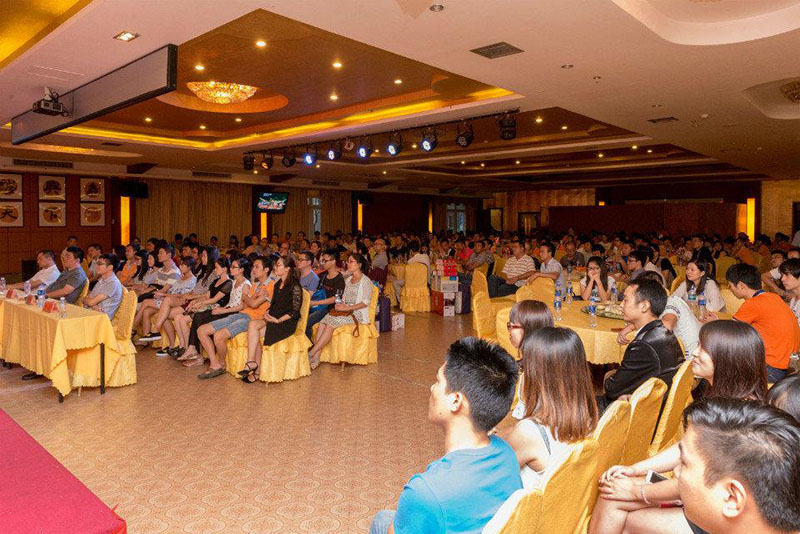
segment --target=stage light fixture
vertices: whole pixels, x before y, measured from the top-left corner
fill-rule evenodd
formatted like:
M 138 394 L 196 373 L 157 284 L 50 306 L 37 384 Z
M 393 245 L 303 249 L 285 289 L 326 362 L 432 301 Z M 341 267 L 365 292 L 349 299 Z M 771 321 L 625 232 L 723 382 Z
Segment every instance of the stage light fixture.
M 260 166 L 266 170 L 270 170 L 273 167 L 274 163 L 274 159 L 270 152 L 269 156 L 265 153 L 262 157 L 262 161 L 260 162 Z
M 292 167 L 296 162 L 296 157 L 294 153 L 295 152 L 285 152 L 282 159 L 282 163 L 284 167 Z
M 402 137 L 399 133 L 397 134 L 391 134 L 390 136 L 389 143 L 386 150 L 390 156 L 395 156 L 399 154 L 403 149 Z
M 516 117 L 509 115 L 505 115 L 498 120 L 499 127 L 499 132 L 500 138 L 507 141 L 515 139 L 517 134 L 516 123 Z
M 331 144 L 326 154 L 328 160 L 333 161 L 340 159 L 342 155 L 342 150 L 341 143 L 336 144 Z
M 430 132 L 425 134 L 424 133 L 420 146 L 424 151 L 429 152 L 433 151 L 436 147 L 438 143 L 437 135 L 434 130 Z
M 245 154 L 242 159 L 243 163 L 243 169 L 246 171 L 250 171 L 254 169 L 255 156 L 251 154 Z
M 312 166 L 316 164 L 318 156 L 317 150 L 316 146 L 312 146 L 314 147 L 307 148 L 303 156 L 303 162 L 308 166 Z
M 357 154 L 360 158 L 364 159 L 368 159 L 372 155 L 373 151 L 371 140 L 367 139 L 366 141 L 362 142 L 359 146 L 357 150 Z
M 474 135 L 471 123 L 464 131 L 459 130 L 456 139 L 456 144 L 462 148 L 466 148 L 471 145 L 474 139 Z

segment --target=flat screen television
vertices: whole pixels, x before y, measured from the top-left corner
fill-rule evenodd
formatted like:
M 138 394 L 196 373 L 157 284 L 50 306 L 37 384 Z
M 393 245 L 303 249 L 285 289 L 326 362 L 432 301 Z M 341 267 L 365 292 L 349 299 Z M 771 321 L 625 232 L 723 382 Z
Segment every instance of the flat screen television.
M 283 192 L 263 192 L 258 195 L 257 210 L 261 212 L 274 213 L 282 213 L 285 211 L 289 193 Z

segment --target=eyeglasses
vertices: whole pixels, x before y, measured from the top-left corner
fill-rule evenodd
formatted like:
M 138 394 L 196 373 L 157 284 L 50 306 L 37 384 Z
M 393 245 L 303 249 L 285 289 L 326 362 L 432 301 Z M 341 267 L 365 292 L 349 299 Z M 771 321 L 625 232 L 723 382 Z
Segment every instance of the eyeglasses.
M 510 322 L 507 322 L 506 326 L 509 331 L 513 329 L 520 328 L 522 328 L 522 325 Z

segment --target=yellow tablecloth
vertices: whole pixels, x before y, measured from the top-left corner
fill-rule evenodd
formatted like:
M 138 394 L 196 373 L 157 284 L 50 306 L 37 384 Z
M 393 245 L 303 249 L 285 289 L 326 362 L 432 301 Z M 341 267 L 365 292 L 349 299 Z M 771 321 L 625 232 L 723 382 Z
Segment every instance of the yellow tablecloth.
M 106 385 L 113 386 L 109 382 L 120 359 L 120 352 L 112 325 L 106 314 L 71 305 L 67 306 L 66 318 L 61 319 L 58 313 L 45 313 L 33 305 L 27 305 L 16 299 L 0 299 L 0 357 L 11 363 L 17 363 L 30 370 L 49 378 L 57 390 L 65 396 L 74 388 L 100 386 L 100 343 L 105 343 L 105 373 Z
M 556 322 L 556 326 L 570 328 L 578 334 L 585 348 L 587 361 L 594 364 L 618 363 L 622 360 L 626 346 L 622 346 L 617 343 L 617 332 L 612 332 L 611 328 L 621 328 L 625 325 L 624 321 L 620 320 L 597 317 L 598 325 L 595 329 L 588 327 L 589 315 L 582 312 L 580 308 L 588 304 L 583 301 L 576 300 L 562 308 L 562 320 Z M 511 345 L 507 325 L 509 318 L 510 309 L 505 309 L 498 312 L 496 318 L 496 331 L 499 344 L 517 358 L 516 351 Z M 550 306 L 552 312 L 552 304 L 548 302 Z

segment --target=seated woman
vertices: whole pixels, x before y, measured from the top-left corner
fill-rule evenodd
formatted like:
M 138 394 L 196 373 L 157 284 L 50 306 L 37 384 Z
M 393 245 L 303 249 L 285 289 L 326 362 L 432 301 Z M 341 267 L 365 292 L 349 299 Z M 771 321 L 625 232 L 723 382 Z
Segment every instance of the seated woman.
M 523 339 L 521 347 L 523 358 L 523 399 L 526 407 L 523 419 L 501 435 L 511 446 L 518 457 L 523 487 L 529 489 L 538 487 L 546 471 L 557 467 L 569 444 L 585 439 L 594 429 L 598 420 L 598 410 L 583 345 L 576 333 L 570 329 L 547 326 L 534 331 Z
M 134 320 L 134 329 L 141 325 L 144 332 L 149 332 L 139 338 L 139 342 L 144 343 L 150 342 L 161 338 L 160 332 L 153 331 L 151 323 L 153 317 L 159 310 L 165 298 L 169 295 L 182 295 L 191 291 L 196 284 L 196 278 L 192 272 L 195 262 L 193 258 L 187 258 L 181 264 L 179 268 L 180 272 L 180 277 L 178 281 L 170 285 L 166 290 L 160 289 L 152 294 L 154 296 L 143 301 L 139 307 Z
M 369 317 L 368 310 L 371 300 L 373 284 L 367 276 L 370 266 L 369 262 L 366 257 L 358 253 L 352 253 L 345 264 L 345 287 L 341 302 L 334 305 L 334 315 L 330 312 L 320 321 L 314 342 L 309 354 L 312 370 L 317 368 L 320 363 L 320 354 L 322 350 L 331 340 L 335 329 L 340 326 L 354 325 L 354 321 L 359 324 L 369 324 L 374 318 Z
M 767 397 L 768 404 L 776 407 L 792 415 L 796 420 L 800 421 L 800 374 L 794 374 L 786 377 L 773 385 L 769 390 Z
M 271 345 L 289 337 L 295 332 L 301 313 L 303 294 L 297 275 L 296 265 L 292 256 L 278 257 L 274 265 L 273 274 L 277 279 L 274 283 L 271 302 L 262 320 L 251 320 L 248 326 L 248 361 L 245 368 L 239 372 L 245 382 L 252 383 L 258 380 L 263 351 L 263 347 Z M 263 335 L 263 346 L 261 342 Z
M 209 247 L 209 249 L 203 248 L 200 257 L 200 269 L 193 268 L 191 272 L 196 273 L 197 281 L 191 292 L 186 294 L 170 294 L 165 297 L 160 307 L 153 326 L 153 332 L 158 335 L 153 340 L 161 339 L 160 331 L 163 329 L 167 337 L 168 343 L 156 352 L 156 356 L 178 356 L 186 352 L 179 347 L 173 348 L 176 330 L 174 319 L 183 313 L 190 302 L 202 297 L 207 294 L 211 285 L 218 277 L 214 272 L 214 263 L 218 256 L 217 250 Z
M 524 300 L 514 304 L 510 310 L 508 328 L 510 341 L 513 347 L 519 351 L 523 339 L 532 333 L 542 328 L 554 326 L 554 320 L 549 308 L 545 303 L 537 300 Z M 523 381 L 521 378 L 517 384 L 517 391 L 516 395 L 518 400 L 516 407 L 512 410 L 512 416 L 517 419 L 523 419 L 526 411 L 526 407 L 521 390 Z
M 706 309 L 713 312 L 718 311 L 725 312 L 725 304 L 722 298 L 719 287 L 711 275 L 709 264 L 702 260 L 696 259 L 688 262 L 685 273 L 686 279 L 675 291 L 672 295 L 685 300 L 689 305 L 693 304 L 689 299 L 690 292 L 693 288 L 697 299 L 693 303 L 697 304 L 700 294 L 704 292 L 706 299 Z
M 612 300 L 612 289 L 616 289 L 617 286 L 614 278 L 608 276 L 606 262 L 599 256 L 592 256 L 587 260 L 586 275 L 580 282 L 581 298 L 586 301 L 590 300 L 592 291 L 596 288 L 599 296 L 602 301 Z
M 174 318 L 174 323 L 178 334 L 179 344 L 177 358 L 186 368 L 200 365 L 205 361 L 200 352 L 201 347 L 197 333 L 199 327 L 227 313 L 227 308 L 234 282 L 229 277 L 230 264 L 226 257 L 218 258 L 214 263 L 214 275 L 217 279 L 210 285 L 207 293 L 189 302 L 184 311 Z M 215 250 L 215 255 L 219 254 Z
M 218 316 L 222 315 L 226 316 L 235 314 L 241 311 L 245 306 L 242 298 L 251 285 L 250 278 L 250 261 L 242 256 L 231 263 L 230 270 L 233 280 L 233 284 L 228 304 L 223 308 L 215 308 L 210 314 Z M 207 371 L 198 375 L 199 379 L 207 379 L 219 376 L 225 372 L 224 363 L 218 359 L 212 337 L 215 332 L 214 322 L 225 317 L 215 317 L 214 321 L 204 324 L 197 329 L 197 336 L 203 349 L 208 353 L 210 363 Z
M 133 279 L 130 287 L 137 295 L 140 299 L 145 295 L 152 295 L 158 288 L 156 284 L 158 271 L 163 265 L 158 261 L 156 253 L 152 252 L 141 251 L 136 255 L 141 258 L 139 262 L 140 269 Z
M 137 245 L 129 244 L 124 249 L 124 254 L 125 260 L 119 269 L 117 276 L 120 282 L 124 285 L 130 281 L 138 271 L 138 267 L 136 259 L 139 248 Z
M 692 534 L 696 530 L 686 519 L 681 508 L 660 508 L 661 504 L 679 500 L 677 480 L 673 479 L 646 485 L 643 478 L 649 470 L 666 473 L 678 467 L 680 455 L 677 443 L 656 455 L 630 466 L 614 466 L 603 474 L 600 481 L 600 493 L 589 526 L 589 534 L 620 534 L 624 532 L 644 532 L 656 534 Z M 700 395 L 707 397 L 724 397 L 764 401 L 767 393 L 765 350 L 761 337 L 750 324 L 729 320 L 719 320 L 704 325 L 700 330 L 699 343 L 691 364 L 695 376 L 702 379 Z

